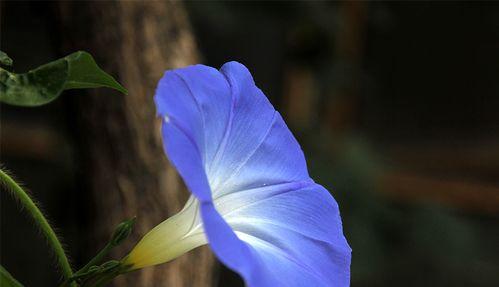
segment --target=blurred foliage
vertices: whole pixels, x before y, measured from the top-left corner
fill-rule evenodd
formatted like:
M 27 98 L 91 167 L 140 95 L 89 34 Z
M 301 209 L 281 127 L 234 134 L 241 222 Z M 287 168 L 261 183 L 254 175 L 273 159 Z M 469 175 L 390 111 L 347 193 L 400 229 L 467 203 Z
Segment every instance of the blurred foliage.
M 12 60 L 5 52 L 1 51 L 0 52 L 0 64 L 8 66 L 12 66 L 13 62 Z
M 490 233 L 493 223 L 482 222 L 479 218 L 468 217 L 457 210 L 428 202 L 416 203 L 400 203 L 382 195 L 376 175 L 389 169 L 367 143 L 364 138 L 350 138 L 345 139 L 337 138 L 332 146 L 342 145 L 340 154 L 326 156 L 331 150 L 307 144 L 306 149 L 309 153 L 310 171 L 315 180 L 325 185 L 333 194 L 339 203 L 342 214 L 344 230 L 353 250 L 352 277 L 352 286 L 485 286 L 497 279 L 494 253 L 498 250 L 490 250 L 495 247 L 493 237 L 485 238 L 480 236 L 481 233 Z M 327 142 L 327 137 L 318 137 L 314 142 Z

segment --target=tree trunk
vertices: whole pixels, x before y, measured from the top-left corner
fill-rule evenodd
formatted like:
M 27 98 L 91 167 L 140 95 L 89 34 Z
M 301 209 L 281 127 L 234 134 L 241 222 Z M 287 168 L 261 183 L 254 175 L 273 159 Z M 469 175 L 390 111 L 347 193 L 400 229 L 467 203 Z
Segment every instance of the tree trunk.
M 82 146 L 80 150 L 86 192 L 90 192 L 93 203 L 89 206 L 95 209 L 91 218 L 92 242 L 86 261 L 107 241 L 115 225 L 124 219 L 137 216 L 136 226 L 128 245 L 120 247 L 112 257 L 120 258 L 150 229 L 171 215 L 179 211 L 187 199 L 188 195 L 176 172 L 168 162 L 163 152 L 160 135 L 160 121 L 156 119 L 153 99 L 154 89 L 164 70 L 188 65 L 197 62 L 195 42 L 191 33 L 182 3 L 161 1 L 84 2 L 60 1 L 58 8 L 67 52 L 77 50 L 88 50 L 104 70 L 115 76 L 129 91 L 129 95 L 121 95 L 107 89 L 92 90 L 76 99 L 76 109 L 80 119 L 76 133 Z M 123 276 L 115 281 L 115 286 L 211 286 L 213 279 L 214 260 L 210 251 L 204 247 L 164 265 L 139 271 L 131 275 Z

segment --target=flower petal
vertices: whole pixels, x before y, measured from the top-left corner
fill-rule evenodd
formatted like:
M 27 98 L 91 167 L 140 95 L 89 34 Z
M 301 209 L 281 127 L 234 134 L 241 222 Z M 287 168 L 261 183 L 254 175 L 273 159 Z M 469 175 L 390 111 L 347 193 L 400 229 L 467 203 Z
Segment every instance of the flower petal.
M 200 211 L 204 231 L 212 249 L 222 262 L 240 274 L 249 286 L 349 286 L 350 249 L 343 235 L 338 206 L 330 194 L 321 186 L 316 184 L 309 178 L 303 152 L 281 117 L 274 109 L 265 96 L 255 85 L 250 73 L 242 64 L 231 62 L 224 65 L 220 71 L 201 65 L 192 66 L 168 72 L 159 83 L 155 99 L 159 113 L 163 118 L 163 136 L 166 153 L 181 175 L 189 189 L 200 202 Z
M 211 196 L 205 171 L 205 164 L 212 161 L 216 152 L 216 148 L 224 136 L 231 108 L 230 104 L 231 98 L 229 86 L 224 76 L 215 69 L 201 65 L 196 65 L 182 69 L 167 71 L 159 83 L 156 92 L 155 100 L 159 116 L 164 117 L 162 130 L 164 137 L 164 144 L 166 152 L 169 158 L 176 167 L 191 191 L 201 200 L 210 200 Z
M 274 256 L 273 262 L 277 262 L 281 266 L 288 264 L 291 269 L 286 269 L 286 274 L 280 274 L 275 278 L 275 282 L 280 282 L 279 286 L 349 286 L 350 249 L 341 231 L 342 227 L 337 205 L 333 198 L 322 186 L 310 182 L 295 189 L 290 190 L 281 185 L 285 189 L 280 192 L 272 191 L 273 195 L 257 202 L 240 207 L 223 216 L 239 237 L 267 257 Z M 305 280 L 303 285 L 298 284 L 292 273 L 303 272 L 311 276 Z M 253 286 L 267 286 L 260 282 L 256 282 Z

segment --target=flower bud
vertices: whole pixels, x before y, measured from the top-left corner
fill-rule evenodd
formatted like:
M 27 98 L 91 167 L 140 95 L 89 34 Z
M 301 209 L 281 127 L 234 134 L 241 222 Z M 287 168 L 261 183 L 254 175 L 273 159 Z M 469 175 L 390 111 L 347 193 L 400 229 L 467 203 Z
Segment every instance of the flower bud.
M 116 228 L 114 232 L 110 241 L 111 246 L 116 246 L 122 243 L 131 233 L 133 227 L 135 223 L 136 218 L 134 216 L 134 218 L 121 222 Z

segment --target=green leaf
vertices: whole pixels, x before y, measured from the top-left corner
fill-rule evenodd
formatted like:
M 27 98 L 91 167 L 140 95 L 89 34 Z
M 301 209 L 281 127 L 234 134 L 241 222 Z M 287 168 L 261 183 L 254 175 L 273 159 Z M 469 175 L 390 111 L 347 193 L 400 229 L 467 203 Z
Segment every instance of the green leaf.
M 4 267 L 0 265 L 0 286 L 3 287 L 22 287 L 23 285 L 16 280 Z
M 98 67 L 93 58 L 88 52 L 80 51 L 70 55 L 65 58 L 68 62 L 69 66 L 69 73 L 65 88 L 65 89 L 88 88 L 106 87 L 115 89 L 124 94 L 128 93 L 126 89 L 121 85 L 111 76 Z
M 4 103 L 21 106 L 39 106 L 50 102 L 57 98 L 64 89 L 65 84 L 68 77 L 68 65 L 67 61 L 61 59 L 44 65 L 23 74 L 18 74 L 12 73 L 0 68 L 0 101 Z
M 8 66 L 12 66 L 13 62 L 13 61 L 5 52 L 1 51 L 0 52 L 0 64 L 2 64 Z
M 127 90 L 122 86 L 111 76 L 98 67 L 91 55 L 86 52 L 79 51 L 60 59 L 41 66 L 24 74 L 16 74 L 0 68 L 0 102 L 6 103 L 19 106 L 38 106 L 46 104 L 56 99 L 64 89 L 90 88 L 106 87 L 115 89 L 127 95 Z

